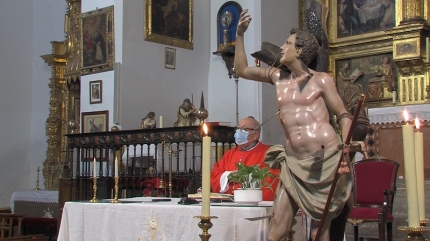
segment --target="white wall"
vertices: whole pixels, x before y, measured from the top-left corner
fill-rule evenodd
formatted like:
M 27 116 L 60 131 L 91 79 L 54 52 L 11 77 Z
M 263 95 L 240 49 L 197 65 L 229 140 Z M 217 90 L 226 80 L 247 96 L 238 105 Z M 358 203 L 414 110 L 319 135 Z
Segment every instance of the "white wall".
M 224 61 L 220 55 L 216 55 L 210 54 L 210 63 L 208 83 L 209 87 L 209 115 L 208 120 L 217 121 L 231 121 L 232 125 L 236 125 L 236 84 L 234 78 L 229 79 L 228 72 Z M 261 84 L 259 83 L 239 78 L 238 85 L 238 106 L 239 120 L 247 116 L 254 116 L 257 120 L 261 120 Z M 248 9 L 253 19 L 246 33 L 245 40 L 245 47 L 247 51 L 249 64 L 254 63 L 254 59 L 249 54 L 259 49 L 261 41 L 261 12 L 260 10 L 261 0 L 239 0 L 235 2 L 240 4 L 243 9 Z M 211 1 L 211 38 L 210 48 L 211 52 L 216 52 L 218 43 L 217 26 L 217 15 L 220 8 L 226 1 Z
M 194 97 L 194 103 L 199 109 L 201 92 L 204 91 L 205 105 L 209 112 L 209 120 L 226 120 L 235 123 L 236 119 L 235 98 L 235 83 L 233 79 L 229 79 L 224 61 L 218 56 L 212 54 L 216 49 L 217 40 L 216 15 L 220 7 L 225 1 L 204 1 L 194 0 L 194 51 L 176 47 L 177 63 L 175 70 L 164 69 L 164 52 L 166 45 L 144 41 L 143 36 L 143 0 L 82 0 L 82 11 L 85 12 L 115 4 L 115 62 L 121 62 L 120 125 L 123 129 L 138 129 L 142 118 L 150 111 L 155 111 L 157 116 L 164 115 L 165 127 L 172 126 L 176 118 L 177 109 L 184 99 Z M 44 63 L 40 56 L 51 53 L 51 40 L 64 41 L 64 15 L 67 9 L 66 2 L 59 0 L 1 0 L 0 5 L 0 70 L 2 74 L 0 81 L 0 124 L 0 135 L 5 137 L 0 146 L 0 206 L 8 205 L 10 197 L 14 190 L 35 188 L 37 166 L 42 166 L 46 156 L 46 146 L 45 123 L 49 113 L 49 91 L 48 84 L 52 69 Z M 298 14 L 296 4 L 282 0 L 257 0 L 240 0 L 243 9 L 248 8 L 254 19 L 246 35 L 246 46 L 248 54 L 259 49 L 261 42 L 265 40 L 280 44 L 285 40 L 292 23 L 297 22 Z M 114 71 L 82 76 L 81 111 L 109 110 L 110 127 L 113 123 Z M 239 79 L 239 110 L 240 118 L 251 114 L 262 121 L 273 114 L 274 99 L 272 86 Z M 88 98 L 88 81 L 103 79 L 103 104 L 90 105 Z M 271 128 L 263 127 L 263 142 L 272 143 Z M 277 120 L 271 120 L 268 125 L 279 125 Z M 41 173 L 41 187 L 44 181 Z M 250 56 L 249 63 L 255 62 Z M 285 11 L 278 11 L 285 6 Z
M 45 123 L 49 113 L 49 90 L 48 85 L 51 74 L 51 68 L 45 64 L 40 55 L 52 53 L 50 40 L 64 40 L 64 15 L 67 8 L 66 1 L 50 0 L 1 0 L 0 5 L 0 60 L 0 71 L 2 75 L 0 79 L 0 134 L 2 138 L 0 148 L 0 206 L 7 206 L 14 190 L 35 188 L 37 176 L 37 166 L 43 167 L 43 163 L 46 157 L 47 139 L 45 132 Z M 42 188 L 44 182 L 42 173 L 40 173 L 40 185 Z

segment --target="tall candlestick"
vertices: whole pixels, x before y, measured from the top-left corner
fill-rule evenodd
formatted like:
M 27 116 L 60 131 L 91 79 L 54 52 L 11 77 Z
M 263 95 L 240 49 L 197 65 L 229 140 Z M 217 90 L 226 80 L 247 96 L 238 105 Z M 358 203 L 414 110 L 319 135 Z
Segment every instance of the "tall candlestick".
M 201 215 L 205 217 L 211 216 L 210 215 L 210 153 L 211 141 L 211 137 L 207 136 L 207 127 L 205 123 L 203 126 L 205 134 L 203 138 L 202 149 L 202 200 L 202 211 Z
M 159 119 L 159 128 L 163 128 L 164 127 L 163 122 L 163 116 L 160 116 Z
M 416 131 L 414 134 L 415 157 L 416 165 L 416 173 L 418 196 L 418 203 L 419 217 L 420 221 L 426 219 L 425 214 L 425 198 L 424 175 L 424 166 L 423 143 L 423 134 L 420 130 L 420 123 L 417 117 L 415 120 L 416 127 Z
M 119 168 L 117 156 L 115 159 L 115 177 L 118 177 L 118 168 Z
M 96 159 L 94 156 L 93 167 L 93 177 L 96 177 L 97 176 L 96 169 Z
M 416 178 L 415 152 L 413 132 L 413 126 L 408 124 L 408 114 L 405 109 L 404 114 L 406 124 L 402 126 L 403 149 L 404 155 L 405 180 L 407 197 L 408 209 L 408 223 L 409 227 L 419 227 L 420 225 L 418 205 L 417 185 Z

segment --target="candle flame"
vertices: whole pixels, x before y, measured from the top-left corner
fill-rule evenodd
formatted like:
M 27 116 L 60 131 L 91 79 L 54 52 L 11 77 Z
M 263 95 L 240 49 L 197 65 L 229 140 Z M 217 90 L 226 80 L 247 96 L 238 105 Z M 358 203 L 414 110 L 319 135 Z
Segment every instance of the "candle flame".
M 205 122 L 203 125 L 203 129 L 206 136 L 208 135 L 208 128 Z
M 415 119 L 415 122 L 416 128 L 419 132 L 420 126 L 420 122 L 417 116 Z
M 407 111 L 406 112 L 406 108 L 403 112 L 403 116 L 405 120 L 405 122 L 408 122 L 409 120 L 409 115 Z

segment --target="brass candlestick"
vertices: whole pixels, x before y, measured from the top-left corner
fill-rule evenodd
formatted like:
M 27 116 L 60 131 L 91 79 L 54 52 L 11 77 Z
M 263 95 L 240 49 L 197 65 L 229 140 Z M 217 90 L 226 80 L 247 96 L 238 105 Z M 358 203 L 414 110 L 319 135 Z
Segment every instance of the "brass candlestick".
M 95 175 L 93 178 L 93 197 L 90 201 L 90 202 L 95 203 L 95 202 L 99 202 L 99 201 L 96 196 L 97 186 L 97 178 Z
M 401 231 L 407 231 L 408 233 L 406 241 L 423 241 L 428 240 L 424 237 L 423 233 L 430 231 L 430 228 L 428 227 L 412 227 L 402 226 L 398 228 Z
M 211 219 L 214 218 L 214 219 L 219 217 L 216 216 L 194 216 L 194 218 L 200 218 L 200 222 L 199 222 L 198 226 L 202 229 L 203 233 L 199 235 L 202 241 L 209 241 L 211 234 L 208 233 L 208 230 L 214 225 L 211 223 Z
M 114 191 L 114 199 L 110 202 L 115 203 L 119 203 L 120 201 L 118 199 L 118 187 L 119 177 L 114 177 L 115 182 Z
M 37 169 L 37 173 L 36 188 L 33 190 L 41 190 L 39 187 L 39 180 L 40 166 L 38 166 Z

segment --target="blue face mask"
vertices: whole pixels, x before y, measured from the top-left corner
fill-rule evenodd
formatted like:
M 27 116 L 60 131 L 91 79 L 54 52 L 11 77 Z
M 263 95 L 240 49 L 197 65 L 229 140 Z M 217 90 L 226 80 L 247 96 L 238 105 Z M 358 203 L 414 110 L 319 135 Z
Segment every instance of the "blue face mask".
M 248 141 L 248 137 L 249 133 L 248 131 L 244 131 L 239 129 L 237 130 L 236 131 L 234 136 L 236 144 L 241 145 L 246 144 Z

